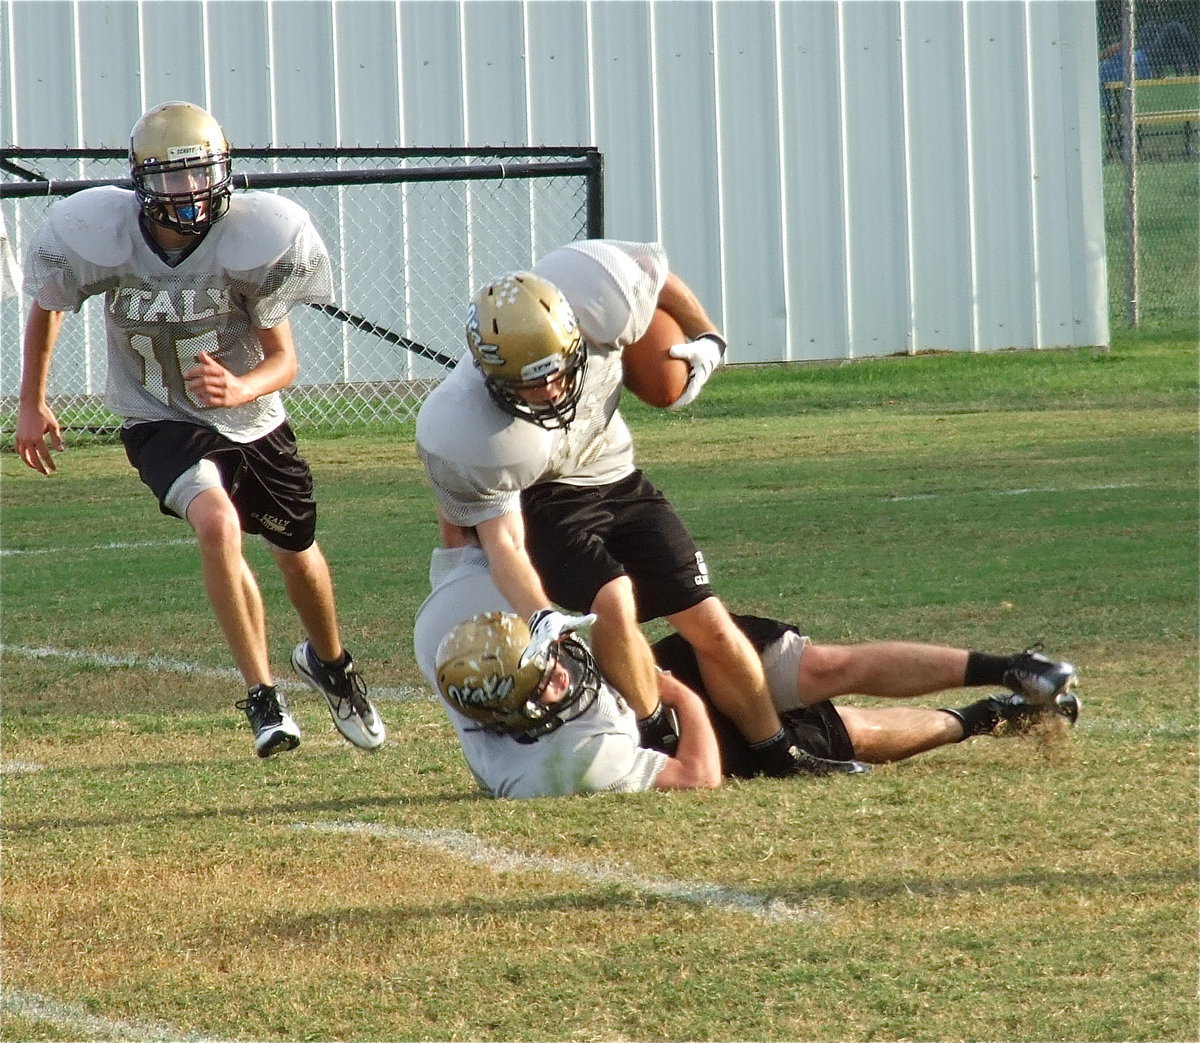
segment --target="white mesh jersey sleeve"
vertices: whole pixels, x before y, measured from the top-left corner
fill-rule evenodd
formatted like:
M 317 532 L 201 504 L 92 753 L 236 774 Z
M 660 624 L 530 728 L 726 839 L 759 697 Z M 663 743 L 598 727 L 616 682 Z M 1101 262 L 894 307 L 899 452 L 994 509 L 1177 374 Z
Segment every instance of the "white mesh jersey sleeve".
M 220 260 L 235 291 L 244 295 L 247 313 L 252 324 L 262 328 L 270 328 L 282 322 L 296 305 L 329 303 L 333 300 L 331 262 L 325 246 L 305 210 L 286 198 L 266 193 L 256 192 L 234 195 L 229 212 L 214 228 L 224 231 L 220 243 Z
M 263 353 L 253 327 L 278 325 L 295 304 L 330 300 L 331 279 L 329 258 L 305 211 L 291 203 L 262 205 L 250 194 L 233 198 L 229 211 L 185 258 L 173 265 L 142 235 L 134 193 L 114 187 L 87 190 L 56 204 L 35 240 L 26 262 L 25 288 L 47 310 L 77 310 L 86 298 L 103 292 L 108 353 L 106 402 L 113 411 L 131 421 L 186 420 L 214 428 L 236 442 L 253 442 L 286 419 L 281 397 L 274 392 L 237 408 L 206 408 L 190 397 L 183 376 L 203 350 L 236 375 L 244 374 L 262 361 Z
M 502 515 L 520 512 L 520 490 L 533 484 L 546 470 L 555 441 L 553 433 L 504 413 L 494 404 L 470 355 L 465 355 L 452 372 L 427 397 L 418 414 L 416 429 L 417 450 L 444 517 L 453 524 L 470 527 Z
M 665 754 L 640 747 L 635 715 L 606 684 L 597 700 L 586 712 L 531 744 L 518 744 L 513 739 L 481 730 L 441 702 L 458 736 L 467 764 L 480 788 L 495 797 L 536 797 L 605 791 L 624 792 L 651 789 L 667 760 Z M 443 636 L 460 622 L 481 612 L 513 610 L 491 580 L 485 555 L 478 547 L 434 550 L 430 570 L 432 592 L 417 612 L 414 628 L 414 650 L 420 668 L 436 693 L 435 652 Z
M 640 747 L 634 715 L 606 684 L 595 701 L 585 712 L 532 744 L 520 745 L 512 738 L 470 729 L 461 737 L 471 767 L 485 792 L 494 797 L 525 798 L 608 792 L 633 792 L 651 789 L 667 760 L 666 754 Z
M 614 240 L 583 240 L 568 244 L 548 253 L 533 266 L 533 272 L 554 284 L 570 302 L 585 338 L 595 346 L 622 348 L 640 338 L 648 327 L 669 270 L 667 256 L 663 247 L 656 243 L 638 243 Z
M 45 310 L 77 312 L 86 299 L 118 285 L 132 257 L 137 211 L 133 193 L 116 187 L 105 186 L 83 191 L 53 205 L 26 253 L 23 283 L 25 291 Z

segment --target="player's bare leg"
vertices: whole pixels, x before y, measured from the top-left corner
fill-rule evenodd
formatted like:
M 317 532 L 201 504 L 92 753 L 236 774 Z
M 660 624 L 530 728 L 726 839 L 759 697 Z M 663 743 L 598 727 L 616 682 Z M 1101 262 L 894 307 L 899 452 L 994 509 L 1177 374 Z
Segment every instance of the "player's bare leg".
M 669 617 L 668 621 L 693 646 L 707 693 L 714 705 L 731 720 L 748 742 L 754 743 L 769 739 L 778 733 L 781 723 L 770 696 L 761 661 L 749 640 L 733 622 L 723 604 L 716 597 L 710 597 L 693 607 Z
M 309 638 L 293 649 L 292 666 L 306 683 L 325 697 L 334 725 L 347 741 L 362 749 L 375 750 L 386 740 L 386 726 L 368 697 L 366 683 L 357 671 L 352 657 L 342 644 L 337 621 L 332 579 L 327 562 L 316 542 L 302 551 L 287 551 L 272 546 L 271 551 L 283 578 L 286 592 Z
M 297 613 L 315 652 L 324 662 L 336 662 L 341 658 L 344 650 L 339 633 L 331 574 L 326 559 L 316 542 L 300 552 L 287 551 L 271 546 L 271 552 L 283 578 L 286 593 Z
M 196 532 L 200 549 L 203 580 L 212 607 L 247 687 L 247 697 L 235 705 L 246 713 L 255 737 L 255 750 L 263 758 L 294 748 L 300 743 L 300 731 L 289 714 L 286 700 L 275 687 L 267 649 L 265 611 L 257 582 L 242 553 L 242 535 L 236 510 L 224 489 L 210 488 L 196 495 L 186 509 L 187 519 Z
M 596 595 L 589 610 L 598 616 L 589 633 L 593 652 L 605 678 L 622 696 L 641 720 L 654 711 L 659 702 L 657 671 L 652 652 L 638 624 L 631 580 L 626 577 L 619 577 L 604 585 Z
M 838 706 L 837 711 L 845 726 L 857 759 L 874 764 L 890 763 L 949 744 L 960 742 L 965 736 L 965 727 L 959 719 L 941 710 L 923 707 L 892 707 L 872 709 Z
M 187 519 L 196 532 L 200 548 L 202 575 L 208 597 L 236 664 L 248 688 L 259 684 L 272 685 L 273 679 L 267 649 L 264 607 L 258 585 L 242 554 L 242 534 L 235 508 L 223 490 L 208 489 L 196 496 L 187 508 Z
M 908 642 L 882 641 L 850 646 L 808 644 L 804 649 L 798 668 L 797 689 L 801 702 L 807 706 L 842 695 L 856 694 L 898 698 L 907 698 L 960 687 L 964 684 L 968 655 L 967 650 Z

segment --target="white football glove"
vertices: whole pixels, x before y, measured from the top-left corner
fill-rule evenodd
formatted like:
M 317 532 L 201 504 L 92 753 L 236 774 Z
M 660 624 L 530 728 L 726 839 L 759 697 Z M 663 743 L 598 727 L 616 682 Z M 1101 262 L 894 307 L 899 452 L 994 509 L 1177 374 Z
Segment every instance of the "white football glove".
M 687 361 L 689 368 L 689 375 L 684 389 L 679 398 L 666 408 L 673 410 L 680 409 L 692 403 L 698 396 L 702 388 L 716 368 L 723 363 L 726 347 L 725 339 L 715 332 L 710 332 L 692 341 L 671 347 L 669 353 L 670 357 Z
M 553 609 L 542 609 L 535 612 L 528 621 L 531 632 L 531 639 L 521 656 L 519 666 L 523 667 L 540 657 L 545 657 L 549 652 L 551 645 L 580 628 L 590 626 L 596 621 L 597 617 L 594 613 L 581 616 L 566 615 Z

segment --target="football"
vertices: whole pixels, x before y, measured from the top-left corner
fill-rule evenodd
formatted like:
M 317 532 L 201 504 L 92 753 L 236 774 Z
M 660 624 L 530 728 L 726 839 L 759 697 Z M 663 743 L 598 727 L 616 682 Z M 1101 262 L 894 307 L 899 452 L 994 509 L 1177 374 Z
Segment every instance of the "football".
M 623 353 L 624 385 L 643 402 L 654 407 L 666 408 L 681 395 L 689 375 L 689 366 L 686 361 L 670 357 L 668 353 L 671 347 L 688 341 L 678 324 L 666 311 L 657 308 L 648 329 L 641 339 L 626 347 Z

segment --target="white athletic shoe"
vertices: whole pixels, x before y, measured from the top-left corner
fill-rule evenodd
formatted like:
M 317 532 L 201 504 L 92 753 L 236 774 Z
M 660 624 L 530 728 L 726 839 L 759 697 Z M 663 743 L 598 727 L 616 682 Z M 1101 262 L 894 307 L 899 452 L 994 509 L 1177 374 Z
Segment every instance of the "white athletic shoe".
M 292 665 L 299 675 L 310 687 L 324 695 L 334 723 L 341 734 L 350 742 L 361 749 L 372 750 L 377 748 L 386 740 L 386 728 L 372 703 L 367 698 L 367 689 L 364 681 L 355 669 L 349 651 L 345 652 L 342 664 L 326 664 L 318 658 L 307 640 L 295 647 L 292 657 Z

